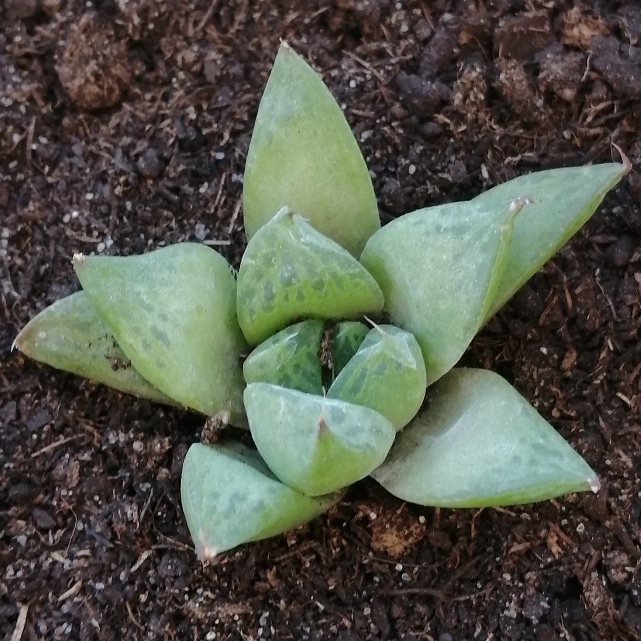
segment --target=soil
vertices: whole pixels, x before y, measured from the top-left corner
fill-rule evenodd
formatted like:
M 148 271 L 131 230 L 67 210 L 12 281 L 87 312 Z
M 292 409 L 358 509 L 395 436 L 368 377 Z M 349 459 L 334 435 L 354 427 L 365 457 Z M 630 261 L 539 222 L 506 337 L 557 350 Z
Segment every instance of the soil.
M 641 635 L 641 342 L 641 175 L 641 6 L 616 0 L 433 0 L 316 0 L 312 1 L 190 0 L 5 0 L 0 14 L 0 640 L 13 639 L 233 639 L 566 640 L 635 639 Z M 131 398 L 30 361 L 9 350 L 16 333 L 38 310 L 79 288 L 69 260 L 75 251 L 126 255 L 186 239 L 210 243 L 237 267 L 244 245 L 241 208 L 243 166 L 257 107 L 280 38 L 285 39 L 318 69 L 345 110 L 370 167 L 384 222 L 414 208 L 471 197 L 495 184 L 531 170 L 619 159 L 612 142 L 628 154 L 634 168 L 586 226 L 476 338 L 463 361 L 495 370 L 512 382 L 596 469 L 604 485 L 598 496 L 578 495 L 513 509 L 439 510 L 402 504 L 369 480 L 356 484 L 337 507 L 296 532 L 238 549 L 204 568 L 195 558 L 179 503 L 179 469 L 188 445 L 201 437 L 203 418 Z

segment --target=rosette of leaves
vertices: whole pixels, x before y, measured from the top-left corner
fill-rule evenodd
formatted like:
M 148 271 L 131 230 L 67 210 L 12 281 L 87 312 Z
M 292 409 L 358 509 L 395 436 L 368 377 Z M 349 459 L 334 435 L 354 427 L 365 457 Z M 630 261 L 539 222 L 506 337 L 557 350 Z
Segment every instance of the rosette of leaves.
M 454 367 L 480 328 L 586 221 L 626 170 L 619 164 L 541 171 L 504 183 L 471 200 L 421 209 L 403 216 L 382 228 L 368 169 L 342 112 L 318 75 L 286 45 L 281 46 L 261 102 L 248 155 L 244 183 L 244 220 L 249 242 L 237 274 L 219 254 L 205 245 L 185 243 L 130 257 L 76 256 L 73 263 L 83 291 L 55 303 L 35 317 L 16 338 L 17 347 L 32 358 L 154 401 L 182 406 L 250 431 L 256 449 L 237 444 L 192 445 L 182 471 L 182 505 L 199 557 L 204 560 L 245 542 L 272 536 L 308 521 L 334 504 L 348 485 L 370 474 L 396 497 L 426 506 L 477 507 L 525 503 L 598 488 L 598 478 L 585 462 L 509 383 L 490 371 Z

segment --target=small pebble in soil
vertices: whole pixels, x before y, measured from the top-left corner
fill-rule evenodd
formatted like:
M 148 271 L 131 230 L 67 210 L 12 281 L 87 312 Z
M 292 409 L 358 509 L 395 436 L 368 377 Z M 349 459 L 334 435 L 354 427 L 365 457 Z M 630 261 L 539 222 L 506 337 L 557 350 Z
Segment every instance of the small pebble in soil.
M 156 150 L 150 147 L 144 153 L 138 160 L 137 167 L 140 173 L 147 178 L 157 178 L 162 172 L 164 168 L 164 164 L 160 159 Z
M 449 88 L 439 81 L 432 82 L 415 75 L 399 72 L 395 79 L 401 101 L 408 110 L 410 114 L 425 118 L 433 115 L 438 109 L 441 104 L 448 101 L 451 93 Z
M 202 148 L 206 141 L 205 137 L 198 128 L 194 125 L 185 126 L 183 121 L 180 117 L 176 117 L 174 121 L 176 129 L 176 134 L 181 150 L 189 152 L 195 152 Z
M 32 515 L 36 524 L 38 528 L 43 529 L 50 530 L 56 527 L 56 522 L 46 511 L 41 508 L 33 508 Z
M 623 267 L 627 266 L 633 256 L 636 245 L 634 239 L 627 235 L 620 238 L 606 249 L 604 253 L 607 260 L 613 265 L 617 267 Z

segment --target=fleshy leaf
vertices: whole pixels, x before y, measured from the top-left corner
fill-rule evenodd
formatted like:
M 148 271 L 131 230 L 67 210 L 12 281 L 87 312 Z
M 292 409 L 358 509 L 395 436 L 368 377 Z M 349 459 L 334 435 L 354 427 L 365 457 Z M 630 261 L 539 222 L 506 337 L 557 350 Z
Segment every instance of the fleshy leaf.
M 394 440 L 395 431 L 391 423 L 375 411 L 360 406 L 263 383 L 249 384 L 244 395 L 247 414 L 253 439 L 261 455 L 274 474 L 287 485 L 309 496 L 324 495 L 344 487 L 363 478 L 383 462 Z
M 380 226 L 376 200 L 368 170 L 359 148 L 342 111 L 321 79 L 289 46 L 283 43 L 277 56 L 260 104 L 248 152 L 244 178 L 243 203 L 245 229 L 249 239 L 284 206 L 288 206 L 308 220 L 315 229 L 338 243 L 355 256 L 359 256 L 367 240 Z
M 514 218 L 523 205 L 516 200 L 502 209 L 469 201 L 422 209 L 396 219 L 369 239 L 360 261 L 376 279 L 384 293 L 385 307 L 393 323 L 414 335 L 421 347 L 426 367 L 428 385 L 438 379 L 456 364 L 478 330 L 493 298 L 506 261 Z
M 592 215 L 603 199 L 606 193 L 616 185 L 625 173 L 625 167 L 620 164 L 610 163 L 600 165 L 540 171 L 514 179 L 493 188 L 475 198 L 472 202 L 496 209 L 504 208 L 510 201 L 519 198 L 527 198 L 530 202 L 515 221 L 506 267 L 487 315 L 487 319 L 494 315 L 548 259 L 560 249 L 583 225 Z
M 123 392 L 154 401 L 169 404 L 177 403 L 156 389 L 138 374 L 117 344 L 114 337 L 95 311 L 84 292 L 78 292 L 57 301 L 42 311 L 25 326 L 15 340 L 16 347 L 27 356 L 61 370 L 85 377 L 95 382 L 104 384 Z
M 74 267 L 87 296 L 136 370 L 155 387 L 181 404 L 209 415 L 218 415 L 236 425 L 246 425 L 242 403 L 243 379 L 240 358 L 246 346 L 237 322 L 235 309 L 236 285 L 233 273 L 224 258 L 205 245 L 184 243 L 174 245 L 139 256 L 126 257 L 74 256 Z
M 181 496 L 183 509 L 198 557 L 203 562 L 212 560 L 217 554 L 231 549 L 243 543 L 271 537 L 295 528 L 311 520 L 331 507 L 341 497 L 337 494 L 315 498 L 302 495 L 279 482 L 268 469 L 257 453 L 239 444 L 206 446 L 201 444 L 195 444 L 190 447 L 184 461 L 181 480 Z
M 375 280 L 356 259 L 338 244 L 316 231 L 297 214 L 284 207 L 271 221 L 260 229 L 249 243 L 242 260 L 238 276 L 238 317 L 241 329 L 250 344 L 258 344 L 293 321 L 306 318 L 339 319 L 380 312 L 383 306 L 383 295 Z
M 409 333 L 390 325 L 381 325 L 371 330 L 353 358 L 349 362 L 335 380 L 328 391 L 327 396 L 373 409 L 389 420 L 398 432 L 416 415 L 424 399 L 426 387 L 426 372 L 420 347 L 414 337 Z
M 370 328 L 366 325 L 358 321 L 347 321 L 335 324 L 332 334 L 332 346 L 331 351 L 334 377 L 338 375 L 356 353 L 369 332 Z
M 259 345 L 246 359 L 242 367 L 246 383 L 263 382 L 314 394 L 322 394 L 322 376 L 319 352 L 324 326 L 323 320 L 308 320 L 291 326 L 279 332 Z
M 495 373 L 486 370 L 454 369 L 428 390 L 429 407 L 400 433 L 385 463 L 371 475 L 390 492 L 401 499 L 423 505 L 450 507 L 481 507 L 520 504 L 543 500 L 569 493 L 599 489 L 599 483 L 595 474 L 585 462 L 512 386 Z

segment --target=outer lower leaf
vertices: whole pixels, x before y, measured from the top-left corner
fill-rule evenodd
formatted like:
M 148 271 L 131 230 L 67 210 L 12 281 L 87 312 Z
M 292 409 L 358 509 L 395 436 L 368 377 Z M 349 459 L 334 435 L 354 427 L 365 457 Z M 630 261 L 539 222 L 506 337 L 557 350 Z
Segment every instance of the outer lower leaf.
M 304 524 L 324 512 L 340 499 L 339 495 L 310 498 L 293 490 L 276 480 L 257 453 L 239 444 L 209 446 L 194 443 L 190 448 L 184 461 L 181 482 L 181 496 L 183 509 L 198 557 L 202 561 L 212 560 L 216 555 L 246 542 L 255 541 L 277 535 Z
M 525 175 L 495 187 L 475 198 L 472 202 L 492 208 L 500 209 L 516 198 L 526 198 L 531 202 L 516 219 L 513 230 L 512 241 L 505 270 L 487 315 L 487 320 L 497 312 L 539 268 L 575 234 L 592 215 L 608 191 L 616 185 L 625 173 L 623 165 L 611 163 L 593 166 L 548 170 Z
M 243 205 L 245 228 L 249 239 L 285 205 L 306 218 L 316 230 L 336 241 L 355 256 L 359 256 L 367 240 L 380 226 L 375 196 L 366 164 L 342 111 L 318 75 L 284 43 L 278 54 L 261 101 L 248 153 L 244 178 Z
M 209 415 L 217 414 L 237 425 L 243 425 L 245 421 L 242 399 L 244 385 L 240 357 L 246 346 L 238 325 L 235 312 L 236 284 L 231 268 L 222 256 L 204 245 L 181 243 L 140 256 L 126 257 L 75 256 L 74 261 L 77 275 L 89 299 L 137 371 L 162 392 L 184 405 Z
M 420 347 L 414 337 L 409 333 L 390 325 L 377 326 L 370 331 L 355 355 L 336 378 L 327 393 L 328 397 L 367 407 L 376 411 L 389 420 L 398 432 L 416 415 L 423 402 L 426 388 L 426 372 Z
M 374 478 L 393 494 L 401 499 L 424 505 L 451 507 L 479 507 L 518 504 L 544 500 L 567 493 L 599 489 L 599 483 L 595 474 L 585 462 L 518 392 L 497 374 L 484 370 L 454 369 L 428 390 L 429 407 L 399 434 L 394 447 L 384 464 L 373 473 Z
M 311 320 L 295 324 L 276 334 L 259 345 L 246 359 L 243 366 L 244 377 L 247 383 L 263 382 L 314 394 L 323 394 L 321 365 L 319 352 L 324 326 L 323 321 Z
M 298 215 L 284 207 L 269 223 L 262 227 L 249 243 L 241 263 L 238 278 L 238 319 L 243 332 L 250 344 L 258 344 L 293 321 L 305 318 L 340 319 L 380 312 L 383 306 L 383 295 L 375 280 L 356 259 L 338 244 L 316 231 Z
M 505 265 L 514 218 L 523 204 L 515 201 L 502 209 L 470 201 L 422 209 L 396 219 L 369 239 L 360 261 L 376 279 L 384 293 L 385 307 L 393 323 L 414 335 L 422 349 L 426 367 L 428 385 L 438 379 L 456 364 L 478 330 L 493 298 Z
M 334 326 L 332 334 L 332 346 L 331 350 L 332 358 L 332 363 L 334 376 L 338 375 L 356 353 L 370 330 L 368 326 L 358 321 L 345 321 Z
M 364 407 L 263 383 L 255 383 L 248 386 L 244 395 L 247 414 L 254 442 L 268 466 L 281 481 L 307 495 L 316 496 L 335 491 L 363 478 L 383 462 L 393 442 L 395 434 L 394 427 L 379 413 Z
M 173 404 L 176 403 L 156 389 L 138 374 L 117 344 L 114 337 L 95 311 L 84 292 L 78 292 L 57 301 L 34 317 L 22 330 L 15 341 L 16 347 L 27 356 L 56 368 L 79 375 L 121 391 L 162 403 Z

